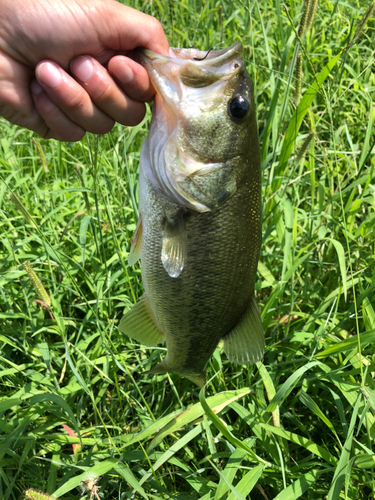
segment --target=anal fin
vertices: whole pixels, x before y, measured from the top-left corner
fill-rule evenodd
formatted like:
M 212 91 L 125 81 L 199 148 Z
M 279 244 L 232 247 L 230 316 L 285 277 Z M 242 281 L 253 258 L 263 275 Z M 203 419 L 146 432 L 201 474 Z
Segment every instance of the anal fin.
M 237 324 L 224 338 L 224 351 L 231 362 L 238 364 L 252 364 L 262 359 L 264 354 L 265 346 L 264 332 L 259 311 L 254 295 L 246 312 Z
M 119 326 L 119 330 L 131 338 L 136 340 L 145 345 L 152 346 L 161 343 L 165 340 L 164 336 L 161 331 L 157 327 L 149 309 L 145 295 L 144 294 L 133 307 L 121 320 Z

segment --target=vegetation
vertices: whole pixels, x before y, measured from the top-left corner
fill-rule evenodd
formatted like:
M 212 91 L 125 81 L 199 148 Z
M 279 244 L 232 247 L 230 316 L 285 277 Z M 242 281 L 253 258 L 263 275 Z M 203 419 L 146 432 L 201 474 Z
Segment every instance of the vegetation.
M 106 137 L 87 136 L 78 144 L 43 141 L 31 133 L 0 120 L 0 242 L 0 321 L 1 327 L 0 378 L 0 497 L 6 500 L 25 498 L 47 500 L 47 494 L 62 498 L 214 500 L 272 499 L 375 499 L 375 349 L 375 294 L 374 61 L 375 24 L 370 0 L 321 0 L 315 14 L 312 0 L 302 13 L 302 2 L 258 1 L 187 0 L 164 2 L 135 1 L 132 6 L 159 17 L 173 46 L 221 47 L 240 39 L 255 87 L 263 166 L 264 236 L 256 291 L 266 331 L 267 350 L 263 362 L 251 367 L 232 366 L 218 348 L 208 366 L 209 383 L 200 394 L 192 383 L 173 374 L 150 376 L 142 374 L 164 357 L 165 348 L 147 349 L 118 333 L 118 321 L 142 293 L 139 267 L 129 268 L 127 258 L 138 212 L 136 205 L 140 146 L 147 134 L 150 112 L 143 123 L 132 130 L 118 125 Z

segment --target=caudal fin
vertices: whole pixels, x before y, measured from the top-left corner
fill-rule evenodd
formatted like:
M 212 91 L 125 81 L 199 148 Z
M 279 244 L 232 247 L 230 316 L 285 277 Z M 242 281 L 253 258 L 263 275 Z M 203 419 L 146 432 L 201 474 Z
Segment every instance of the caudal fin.
M 186 375 L 186 377 L 197 385 L 200 389 L 205 385 L 206 381 L 206 370 L 205 370 L 198 375 Z
M 189 374 L 176 372 L 177 373 L 187 378 L 196 384 L 200 389 L 204 386 L 206 382 L 206 371 L 204 370 L 198 375 L 193 374 Z M 144 372 L 144 374 L 151 374 L 162 373 L 170 371 L 175 372 L 174 370 L 169 368 L 167 359 L 166 357 L 163 361 L 148 371 Z

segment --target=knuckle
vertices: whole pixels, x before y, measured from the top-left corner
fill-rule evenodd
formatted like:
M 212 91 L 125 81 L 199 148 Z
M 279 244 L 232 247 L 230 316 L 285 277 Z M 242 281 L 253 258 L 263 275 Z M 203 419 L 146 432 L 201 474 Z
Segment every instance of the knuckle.
M 85 98 L 83 91 L 80 90 L 77 92 L 65 101 L 64 105 L 72 112 L 77 111 L 81 111 L 85 104 Z
M 164 36 L 164 31 L 160 22 L 155 17 L 151 17 L 150 22 L 150 26 L 151 30 L 150 30 L 154 35 L 159 36 L 163 34 Z
M 36 105 L 37 110 L 43 122 L 41 126 L 36 130 L 34 129 L 43 139 L 54 139 L 67 142 L 75 142 L 81 140 L 85 134 L 85 130 L 73 120 L 69 119 L 68 117 L 59 106 L 54 103 L 47 95 L 45 98 L 40 100 Z
M 105 101 L 109 99 L 112 95 L 112 87 L 111 82 L 105 81 L 102 78 L 100 88 L 97 89 L 95 95 L 93 95 L 93 99 L 95 99 L 95 101 Z
M 58 119 L 59 111 L 57 106 L 51 101 L 43 103 L 39 106 L 41 113 L 46 120 L 54 120 Z

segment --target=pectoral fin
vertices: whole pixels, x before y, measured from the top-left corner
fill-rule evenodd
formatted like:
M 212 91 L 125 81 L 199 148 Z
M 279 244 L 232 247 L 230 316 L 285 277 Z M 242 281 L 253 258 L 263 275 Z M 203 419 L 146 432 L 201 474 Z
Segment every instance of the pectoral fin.
M 181 274 L 187 257 L 187 236 L 183 219 L 183 215 L 179 215 L 174 221 L 166 221 L 165 227 L 162 240 L 162 246 L 161 259 L 164 267 L 170 277 L 175 278 Z
M 140 214 L 137 224 L 133 237 L 131 241 L 131 247 L 130 252 L 128 258 L 128 262 L 130 266 L 132 266 L 140 259 L 141 255 L 142 232 L 142 219 Z
M 131 338 L 136 340 L 145 345 L 152 346 L 161 343 L 165 340 L 163 335 L 156 325 L 149 309 L 145 295 L 143 295 L 140 299 L 126 315 L 121 320 L 119 326 L 119 330 Z
M 224 337 L 224 351 L 231 362 L 239 364 L 252 364 L 262 359 L 264 354 L 265 344 L 263 326 L 261 320 L 260 313 L 254 297 L 253 297 L 246 312 L 232 331 Z

